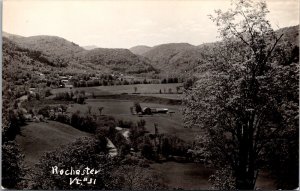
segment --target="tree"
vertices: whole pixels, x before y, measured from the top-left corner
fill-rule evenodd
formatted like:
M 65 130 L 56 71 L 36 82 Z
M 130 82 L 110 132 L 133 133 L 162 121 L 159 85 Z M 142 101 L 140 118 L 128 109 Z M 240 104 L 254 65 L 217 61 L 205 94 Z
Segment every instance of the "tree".
M 65 111 L 66 112 L 68 108 L 69 107 L 65 104 L 61 104 L 63 105 L 60 105 L 61 111 L 62 109 L 62 113 L 63 115 Z
M 194 78 L 190 78 L 186 80 L 183 84 L 184 89 L 188 89 L 192 87 L 195 81 L 195 79 Z
M 24 156 L 21 154 L 17 144 L 13 141 L 7 141 L 9 142 L 5 142 L 2 146 L 2 186 L 5 188 L 13 189 L 17 189 L 18 188 L 18 184 L 21 182 L 24 175 L 24 169 L 23 162 Z
M 125 190 L 161 190 L 166 189 L 166 185 L 165 187 L 160 181 L 161 177 L 158 176 L 158 175 L 147 168 L 144 168 L 138 165 L 130 165 L 126 164 L 119 167 L 113 172 L 114 174 L 115 184 L 113 187 L 118 190 L 124 189 Z
M 66 189 L 108 189 L 107 185 L 110 179 L 109 173 L 112 166 L 112 161 L 107 154 L 106 142 L 106 138 L 99 139 L 95 139 L 88 137 L 84 137 L 79 139 L 78 139 L 73 143 L 62 148 L 60 148 L 54 151 L 45 153 L 41 158 L 37 166 L 38 170 L 36 172 L 33 176 L 34 184 L 32 189 L 57 189 L 61 190 Z M 97 178 L 96 184 L 86 184 L 80 185 L 74 184 L 70 185 L 70 178 L 76 178 L 78 175 L 56 175 L 51 173 L 51 169 L 56 166 L 60 169 L 68 170 L 71 167 L 76 170 L 81 169 L 81 172 L 85 167 L 93 168 L 101 172 L 95 175 L 92 175 L 88 178 Z M 82 179 L 86 176 L 80 175 L 77 177 Z
M 142 144 L 141 154 L 146 158 L 152 160 L 150 159 L 154 159 L 154 153 L 155 155 L 153 148 L 153 146 L 149 143 L 146 143 Z
M 88 105 L 87 108 L 88 109 L 87 113 L 90 115 L 92 110 L 92 106 L 90 105 Z
M 134 112 L 133 107 L 130 107 L 130 111 L 133 116 L 134 114 Z
M 84 94 L 81 93 L 77 95 L 76 103 L 77 102 L 79 104 L 84 104 L 85 100 L 85 98 Z
M 142 107 L 141 109 L 140 103 L 136 102 L 135 101 L 134 106 L 136 113 L 141 113 L 142 111 Z
M 176 92 L 179 93 L 180 87 L 181 86 L 176 86 Z
M 208 158 L 217 171 L 213 179 L 219 181 L 214 184 L 224 189 L 253 189 L 263 160 L 266 160 L 266 148 L 285 131 L 296 133 L 292 129 L 298 128 L 298 121 L 292 120 L 298 117 L 294 103 L 298 103 L 298 98 L 293 98 L 283 93 L 279 97 L 278 92 L 284 92 L 288 87 L 281 87 L 282 79 L 277 78 L 276 74 L 284 69 L 280 66 L 281 62 L 274 53 L 283 35 L 277 36 L 266 19 L 267 9 L 265 2 L 253 2 L 249 0 L 238 0 L 233 2 L 234 8 L 226 12 L 216 10 L 216 16 L 211 18 L 217 25 L 223 41 L 213 50 L 214 54 L 207 56 L 207 62 L 212 65 L 213 70 L 209 76 L 204 76 L 199 79 L 200 83 L 194 84 L 194 88 L 189 88 L 186 93 L 185 121 L 186 126 L 203 128 L 204 132 L 203 146 Z M 283 107 L 291 102 L 293 107 Z M 228 177 L 232 177 L 233 181 L 225 181 Z M 286 120 L 285 113 L 291 113 Z M 297 84 L 297 80 L 292 80 L 292 84 Z M 297 72 L 297 67 L 292 68 Z M 227 185 L 221 184 L 227 182 Z
M 103 112 L 104 107 L 98 107 L 100 117 L 102 114 L 102 110 Z

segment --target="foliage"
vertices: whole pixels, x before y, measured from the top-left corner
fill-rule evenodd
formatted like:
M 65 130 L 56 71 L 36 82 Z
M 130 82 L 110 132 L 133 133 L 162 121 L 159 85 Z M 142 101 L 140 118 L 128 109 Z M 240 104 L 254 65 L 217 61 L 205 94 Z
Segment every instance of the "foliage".
M 107 154 L 106 144 L 105 140 L 104 142 L 99 139 L 93 139 L 85 137 L 79 139 L 75 142 L 69 145 L 64 148 L 60 148 L 55 151 L 47 152 L 40 160 L 40 162 L 37 166 L 38 170 L 33 178 L 34 182 L 33 189 L 57 189 L 61 190 L 66 189 L 101 189 L 106 188 L 106 183 L 109 179 L 109 169 L 111 168 L 111 164 L 110 159 Z M 69 178 L 73 178 L 77 177 L 74 175 L 69 176 L 52 174 L 51 171 L 53 166 L 58 166 L 59 169 L 70 169 L 71 167 L 75 169 L 83 169 L 87 167 L 96 169 L 101 171 L 100 173 L 90 178 L 96 178 L 97 180 L 95 185 L 91 184 L 87 184 L 79 185 L 75 184 L 69 185 Z M 81 174 L 80 178 L 85 178 Z
M 134 102 L 134 106 L 136 113 L 142 113 L 142 109 L 140 105 L 140 103 L 136 102 Z
M 62 92 L 55 94 L 55 95 L 54 99 L 57 100 L 74 101 L 74 102 L 79 104 L 83 104 L 85 103 L 86 95 L 85 97 L 85 92 L 77 92 L 73 93 L 72 91 L 70 92 Z
M 263 165 L 262 161 L 266 160 L 266 147 L 288 132 L 295 135 L 298 124 L 298 114 L 297 110 L 298 96 L 294 95 L 298 82 L 298 65 L 290 62 L 288 68 L 276 52 L 280 50 L 285 51 L 278 46 L 283 34 L 279 36 L 273 31 L 269 23 L 265 18 L 268 11 L 264 2 L 253 2 L 249 0 L 239 0 L 233 2 L 234 8 L 224 12 L 217 10 L 216 17 L 210 17 L 216 22 L 223 41 L 218 48 L 214 49 L 215 54 L 207 58 L 207 62 L 212 64 L 215 69 L 208 74 L 201 76 L 193 88 L 186 92 L 185 126 L 202 128 L 206 137 L 204 145 L 207 159 L 218 170 L 227 168 L 231 170 L 216 174 L 214 180 L 218 181 L 223 180 L 225 174 L 230 172 L 234 179 L 234 184 L 237 189 L 254 189 L 257 173 Z M 222 187 L 222 182 L 218 182 L 220 189 L 227 189 L 230 187 Z M 285 137 L 287 142 L 295 140 Z
M 95 119 L 91 116 L 90 115 L 82 116 L 81 116 L 79 111 L 73 113 L 70 120 L 70 125 L 80 130 L 85 131 L 90 133 L 94 133 L 97 127 L 97 123 Z
M 196 79 L 194 78 L 188 78 L 184 83 L 183 85 L 184 89 L 188 90 L 188 89 L 192 88 L 194 84 L 196 81 Z
M 116 189 L 135 190 L 159 190 L 166 189 L 166 188 L 160 181 L 160 177 L 156 174 L 148 169 L 135 164 L 131 165 L 125 164 L 116 169 L 114 179 L 115 177 L 115 185 Z
M 133 126 L 133 122 L 131 121 L 122 120 L 118 120 L 118 124 L 116 124 L 120 127 L 129 129 L 130 128 Z
M 21 182 L 25 172 L 24 168 L 23 161 L 24 156 L 22 155 L 18 146 L 14 141 L 9 141 L 2 144 L 2 185 L 4 188 L 13 189 L 18 189 L 18 184 Z
M 209 181 L 212 182 L 213 186 L 213 189 L 217 189 L 221 188 L 225 190 L 234 190 L 236 187 L 235 183 L 235 179 L 230 168 L 231 167 L 223 167 L 225 168 L 216 171 L 215 174 L 210 177 Z
M 7 123 L 4 125 L 2 130 L 3 134 L 3 141 L 5 142 L 9 140 L 14 140 L 15 136 L 20 132 L 20 127 L 24 125 L 25 125 L 25 119 L 23 114 L 24 111 L 20 109 L 9 109 L 7 118 L 3 120 L 7 120 Z

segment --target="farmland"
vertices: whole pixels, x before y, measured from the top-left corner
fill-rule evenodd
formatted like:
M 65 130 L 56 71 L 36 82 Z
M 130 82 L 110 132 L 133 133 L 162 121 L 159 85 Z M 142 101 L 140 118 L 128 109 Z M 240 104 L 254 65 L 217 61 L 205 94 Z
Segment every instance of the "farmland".
M 231 24 L 231 18 L 238 14 L 216 13 L 223 19 L 228 19 L 230 27 L 221 28 L 221 37 L 226 37 L 224 41 L 199 45 L 194 45 L 187 43 L 171 43 L 158 45 L 151 47 L 143 47 L 145 52 L 136 54 L 126 48 L 96 48 L 92 50 L 86 50 L 75 43 L 59 37 L 42 35 L 29 37 L 25 37 L 8 34 L 3 38 L 2 153 L 2 185 L 5 189 L 22 190 L 145 190 L 181 189 L 192 190 L 219 188 L 223 190 L 266 189 L 274 189 L 292 190 L 298 187 L 299 162 L 298 109 L 299 96 L 295 91 L 298 86 L 299 44 L 299 26 L 291 27 L 277 31 L 269 30 L 269 22 L 259 18 L 268 10 L 254 16 L 256 12 L 252 9 L 244 13 L 251 14 L 249 22 L 253 24 L 253 30 L 244 30 L 244 23 L 240 35 L 236 36 L 227 31 L 240 24 Z M 94 178 L 93 184 L 71 184 L 71 177 L 57 176 L 50 172 L 52 167 L 80 169 L 87 167 L 97 169 L 101 173 L 89 178 Z M 266 7 L 262 2 L 259 6 L 263 11 Z M 247 2 L 241 0 L 240 3 L 250 7 Z M 244 10 L 241 5 L 236 13 Z M 81 178 L 86 179 L 85 174 L 81 174 Z M 88 39 L 88 34 L 82 34 Z
M 128 85 L 108 86 L 86 87 L 74 88 L 71 90 L 68 88 L 63 88 L 53 89 L 52 92 L 54 94 L 65 92 L 74 91 L 72 92 L 79 91 L 85 91 L 90 97 L 92 94 L 95 96 L 109 95 L 124 94 L 128 94 L 143 95 L 148 96 L 159 97 L 178 100 L 182 99 L 182 87 L 182 83 L 174 83 L 170 84 L 140 84 Z M 179 93 L 177 93 L 177 87 L 181 87 L 179 90 Z
M 146 122 L 146 128 L 150 133 L 154 133 L 154 123 L 158 123 L 159 132 L 162 133 L 172 134 L 177 136 L 182 139 L 188 141 L 193 140 L 198 133 L 200 133 L 199 129 L 187 129 L 183 127 L 183 117 L 181 111 L 181 106 L 175 105 L 169 105 L 150 103 L 140 103 L 142 107 L 151 107 L 166 108 L 175 113 L 169 114 L 164 114 L 144 115 L 139 117 L 138 115 L 132 115 L 129 108 L 133 106 L 134 103 L 132 101 L 101 99 L 88 99 L 87 104 L 83 105 L 77 104 L 72 104 L 72 106 L 68 108 L 68 112 L 74 112 L 78 110 L 82 113 L 86 113 L 88 109 L 88 105 L 92 107 L 92 112 L 98 114 L 98 107 L 104 107 L 102 114 L 112 116 L 118 119 L 137 121 L 143 118 Z

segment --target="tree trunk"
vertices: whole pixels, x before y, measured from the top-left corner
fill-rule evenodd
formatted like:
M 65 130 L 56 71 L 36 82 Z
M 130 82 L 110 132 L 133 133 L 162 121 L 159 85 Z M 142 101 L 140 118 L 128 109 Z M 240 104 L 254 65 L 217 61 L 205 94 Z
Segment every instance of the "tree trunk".
M 255 175 L 254 170 L 255 172 L 254 160 L 253 137 L 254 137 L 253 133 L 254 129 L 253 128 L 254 114 L 251 113 L 248 117 L 247 122 L 241 127 L 242 129 L 239 152 L 239 162 L 236 171 L 236 188 L 240 190 L 253 190 L 255 185 Z

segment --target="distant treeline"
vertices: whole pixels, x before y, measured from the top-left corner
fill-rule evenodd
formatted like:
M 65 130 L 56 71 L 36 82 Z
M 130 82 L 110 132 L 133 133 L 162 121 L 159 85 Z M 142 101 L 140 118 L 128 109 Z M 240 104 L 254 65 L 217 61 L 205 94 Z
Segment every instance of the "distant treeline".
M 76 87 L 84 87 L 103 86 L 123 85 L 142 84 L 159 84 L 176 83 L 180 83 L 184 82 L 184 80 L 176 77 L 172 78 L 156 79 L 150 79 L 138 80 L 134 78 L 133 78 L 129 80 L 125 78 L 120 78 L 114 77 L 110 75 L 104 75 L 100 77 L 99 77 L 96 79 L 92 77 L 93 78 L 86 78 L 88 77 L 73 79 L 72 82 L 73 86 Z

